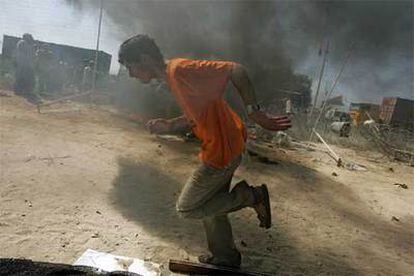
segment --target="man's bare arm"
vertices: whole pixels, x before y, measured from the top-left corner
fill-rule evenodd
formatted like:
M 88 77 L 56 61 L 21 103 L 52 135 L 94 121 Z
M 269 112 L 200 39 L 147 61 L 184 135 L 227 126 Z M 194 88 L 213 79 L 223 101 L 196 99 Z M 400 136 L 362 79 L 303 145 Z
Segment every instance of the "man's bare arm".
M 233 69 L 231 73 L 231 80 L 233 84 L 239 93 L 242 98 L 245 105 L 257 105 L 257 101 L 253 85 L 248 75 L 247 70 L 243 65 L 236 63 L 235 63 L 233 67 Z
M 249 118 L 262 127 L 266 129 L 276 131 L 281 130 L 285 130 L 291 127 L 291 123 L 289 119 L 285 116 L 273 117 L 268 116 L 267 114 L 258 108 L 256 96 L 253 85 L 248 75 L 247 71 L 245 67 L 239 64 L 235 63 L 232 70 L 231 75 L 231 80 L 234 85 L 241 96 L 246 107 L 251 106 L 256 107 L 253 109 L 247 110 Z

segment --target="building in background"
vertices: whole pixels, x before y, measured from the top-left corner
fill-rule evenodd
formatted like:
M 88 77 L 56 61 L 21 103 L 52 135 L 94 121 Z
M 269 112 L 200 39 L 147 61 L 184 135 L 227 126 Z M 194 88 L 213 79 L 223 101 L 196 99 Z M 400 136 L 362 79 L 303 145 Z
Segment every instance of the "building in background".
M 414 100 L 405 99 L 397 97 L 384 97 L 381 105 L 379 117 L 382 123 L 398 126 L 412 128 L 414 129 Z
M 73 88 L 81 91 L 85 89 L 87 82 L 88 88 L 92 87 L 93 79 L 93 68 L 89 67 L 94 63 L 96 55 L 96 50 L 82 48 L 54 43 L 36 40 L 34 45 L 36 54 L 36 64 L 35 69 L 37 88 L 38 93 L 54 94 L 66 88 Z M 108 79 L 112 56 L 106 52 L 98 51 L 98 61 L 96 71 L 96 82 L 103 83 Z M 21 38 L 5 35 L 3 37 L 2 54 L 2 63 L 9 61 L 12 65 L 16 57 L 16 45 Z M 90 70 L 89 79 L 85 81 L 85 67 Z M 14 71 L 11 67 L 10 71 Z
M 71 46 L 36 40 L 37 47 L 45 46 L 52 51 L 57 60 L 66 63 L 72 67 L 84 67 L 85 60 L 90 61 L 90 60 L 94 61 L 96 52 L 95 50 Z M 2 54 L 2 58 L 14 59 L 15 53 L 17 43 L 21 38 L 16 37 L 12 36 L 4 35 L 3 37 Z M 98 51 L 98 62 L 97 71 L 105 74 L 109 74 L 109 72 L 112 56 L 104 51 Z

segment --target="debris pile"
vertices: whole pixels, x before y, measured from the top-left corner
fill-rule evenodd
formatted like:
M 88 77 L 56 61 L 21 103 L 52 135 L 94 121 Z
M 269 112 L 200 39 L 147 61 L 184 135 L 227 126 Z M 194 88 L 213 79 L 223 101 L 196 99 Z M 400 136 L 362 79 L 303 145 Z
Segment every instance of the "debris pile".
M 412 148 L 414 145 L 414 133 L 407 130 L 395 128 L 390 128 L 387 126 L 379 124 L 372 120 L 364 122 L 364 128 L 365 132 L 370 140 L 376 145 L 379 150 L 392 160 L 395 160 L 407 163 L 414 166 L 414 149 Z

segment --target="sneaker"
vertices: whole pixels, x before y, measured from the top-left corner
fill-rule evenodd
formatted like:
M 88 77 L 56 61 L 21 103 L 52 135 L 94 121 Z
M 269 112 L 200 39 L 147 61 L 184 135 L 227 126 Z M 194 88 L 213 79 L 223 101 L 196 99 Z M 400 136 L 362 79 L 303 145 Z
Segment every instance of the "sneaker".
M 255 197 L 255 203 L 253 207 L 257 214 L 257 216 L 260 222 L 259 226 L 267 229 L 271 227 L 271 215 L 270 200 L 268 191 L 267 186 L 264 184 L 259 187 L 254 187 L 253 189 L 253 193 Z
M 198 259 L 200 263 L 208 264 L 218 266 L 222 266 L 235 268 L 239 268 L 241 264 L 241 255 L 238 251 L 235 257 L 228 259 L 223 259 L 209 255 L 199 255 Z

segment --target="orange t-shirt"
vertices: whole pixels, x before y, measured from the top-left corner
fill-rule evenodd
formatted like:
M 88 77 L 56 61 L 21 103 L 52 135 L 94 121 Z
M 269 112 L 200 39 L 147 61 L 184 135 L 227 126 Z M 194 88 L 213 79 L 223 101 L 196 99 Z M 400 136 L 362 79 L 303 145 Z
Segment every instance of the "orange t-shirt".
M 179 58 L 170 60 L 167 69 L 167 76 L 170 87 L 178 103 L 181 107 L 187 119 L 195 124 L 193 130 L 195 134 L 202 142 L 202 148 L 199 156 L 202 161 L 211 166 L 217 168 L 225 168 L 232 161 L 243 153 L 246 136 L 246 131 L 242 121 L 238 115 L 233 111 L 223 99 L 223 95 L 227 86 L 233 66 L 233 62 L 217 61 L 193 60 Z

